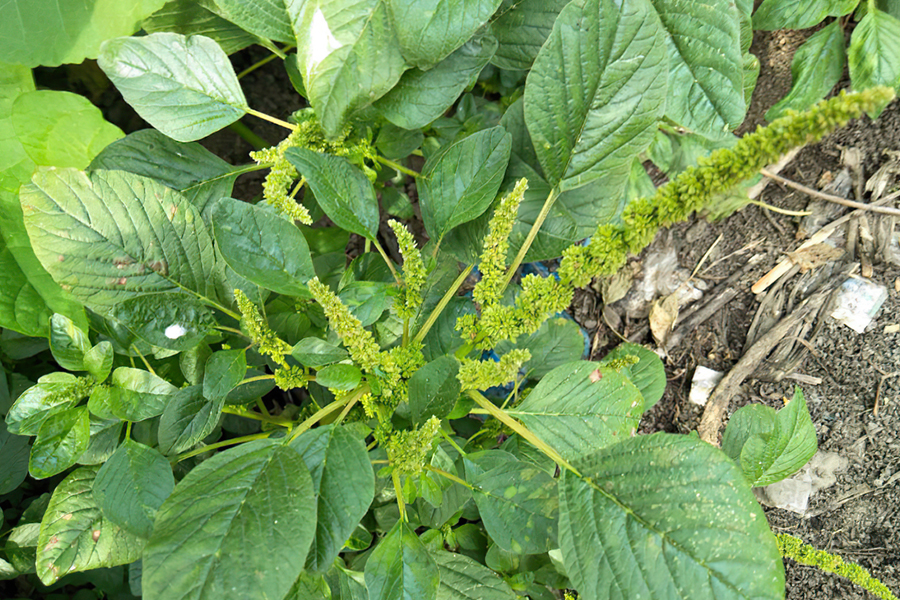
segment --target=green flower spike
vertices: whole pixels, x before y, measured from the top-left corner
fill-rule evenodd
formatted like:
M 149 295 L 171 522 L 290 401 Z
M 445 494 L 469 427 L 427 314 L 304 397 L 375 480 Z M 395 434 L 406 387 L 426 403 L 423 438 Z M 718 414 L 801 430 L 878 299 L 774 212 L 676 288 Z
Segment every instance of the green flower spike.
M 532 357 L 528 349 L 514 349 L 503 355 L 498 362 L 489 360 L 485 361 L 462 359 L 458 377 L 463 391 L 484 389 L 508 383 L 516 378 L 522 365 Z
M 473 291 L 473 297 L 483 308 L 498 303 L 502 297 L 506 282 L 507 260 L 509 245 L 509 238 L 516 220 L 518 210 L 528 186 L 527 180 L 523 178 L 518 181 L 513 191 L 502 198 L 489 223 L 489 234 L 485 237 L 479 268 L 482 274 L 482 278 L 475 287 Z
M 397 303 L 397 313 L 403 319 L 409 319 L 415 316 L 416 311 L 423 301 L 422 290 L 425 284 L 427 275 L 421 253 L 417 247 L 413 236 L 404 225 L 394 220 L 387 221 L 396 235 L 400 251 L 404 261 L 402 266 L 404 286 L 400 302 Z
M 281 339 L 272 331 L 267 322 L 253 303 L 240 289 L 235 289 L 234 294 L 240 311 L 243 316 L 241 322 L 248 334 L 260 353 L 271 357 L 273 361 L 285 368 L 289 367 L 284 357 L 291 353 L 291 346 Z

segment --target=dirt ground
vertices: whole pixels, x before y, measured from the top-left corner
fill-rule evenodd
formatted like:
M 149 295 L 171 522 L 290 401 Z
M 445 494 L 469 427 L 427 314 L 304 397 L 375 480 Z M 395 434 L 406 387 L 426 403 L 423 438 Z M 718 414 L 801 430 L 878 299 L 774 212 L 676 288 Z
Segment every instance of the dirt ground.
M 885 327 L 900 322 L 900 266 L 875 264 L 873 278 L 891 291 L 875 321 L 862 335 L 825 316 L 803 360 L 792 372 L 800 379 L 818 435 L 819 448 L 845 457 L 850 467 L 838 473 L 836 483 L 812 496 L 806 517 L 775 507 L 766 511 L 775 532 L 789 532 L 807 542 L 863 565 L 895 592 L 900 594 L 900 480 L 890 477 L 900 470 L 900 376 L 884 377 L 900 371 L 900 333 L 885 333 Z M 647 415 L 642 431 L 687 432 L 696 429 L 703 410 L 688 400 L 693 374 L 698 365 L 726 372 L 740 359 L 759 301 L 748 288 L 799 242 L 795 237 L 799 220 L 750 206 L 715 224 L 696 218 L 663 234 L 677 247 L 680 266 L 692 271 L 720 236 L 699 275 L 711 288 L 743 268 L 751 256 L 760 255 L 760 263 L 746 271 L 734 285 L 739 294 L 670 350 L 666 365 L 669 382 L 665 396 Z M 838 173 L 842 146 L 858 148 L 864 154 L 863 169 L 867 178 L 884 162 L 883 150 L 900 150 L 900 102 L 894 102 L 876 123 L 864 118 L 818 144 L 805 148 L 781 175 L 811 187 L 817 187 L 824 173 Z M 761 75 L 742 133 L 762 122 L 765 111 L 790 88 L 790 58 L 806 35 L 758 33 L 751 51 L 761 59 Z M 841 578 L 786 561 L 788 600 L 860 599 L 872 597 Z M 273 64 L 248 76 L 244 86 L 252 107 L 282 118 L 299 107 L 284 71 Z M 590 289 L 578 293 L 571 312 L 595 340 L 595 356 L 600 356 L 618 340 L 602 320 L 600 294 Z M 797 379 L 770 382 L 748 378 L 731 402 L 728 414 L 747 403 L 761 402 L 780 409 L 783 397 L 790 397 Z M 203 143 L 231 163 L 245 163 L 251 146 L 226 129 Z M 759 199 L 779 207 L 802 211 L 809 200 L 801 193 L 771 183 Z M 644 320 L 623 321 L 617 330 L 644 343 L 653 343 Z M 284 136 L 277 127 L 248 117 L 244 121 L 265 139 L 274 142 Z M 261 174 L 239 179 L 236 197 L 251 198 L 260 191 Z M 252 49 L 235 56 L 238 70 L 266 54 Z M 800 279 L 797 275 L 784 286 L 789 289 Z M 878 415 L 873 414 L 877 394 L 879 403 Z M 753 249 L 740 251 L 755 242 Z

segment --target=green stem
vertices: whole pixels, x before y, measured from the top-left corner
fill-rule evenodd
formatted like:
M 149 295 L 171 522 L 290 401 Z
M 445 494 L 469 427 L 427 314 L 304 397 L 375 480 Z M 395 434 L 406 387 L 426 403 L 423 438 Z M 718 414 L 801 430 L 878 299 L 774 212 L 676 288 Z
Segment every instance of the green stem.
M 357 399 L 370 390 L 368 384 L 364 384 L 356 390 L 354 394 L 344 398 L 336 400 L 322 408 L 308 418 L 295 428 L 285 439 L 285 443 L 289 444 L 301 434 L 332 412 L 354 399 L 354 395 L 358 394 Z
M 266 417 L 271 418 L 271 415 L 265 405 L 262 399 L 258 397 L 256 400 L 256 403 L 260 413 Z
M 280 50 L 276 47 L 274 49 L 269 48 L 274 53 L 262 59 L 240 72 L 237 76 L 239 80 L 254 71 L 277 58 L 286 58 L 285 52 L 293 48 L 293 45 L 289 45 Z
M 283 50 L 278 48 L 274 43 L 267 39 L 258 37 L 256 43 L 262 46 L 271 51 L 274 55 L 283 60 L 287 57 Z M 293 46 L 286 46 L 284 49 L 285 51 Z
M 430 465 L 425 465 L 425 469 L 428 470 L 457 483 L 471 490 L 475 489 L 472 485 L 457 476 Z
M 407 519 L 405 507 L 405 501 L 403 495 L 398 473 L 395 471 L 391 473 L 393 485 L 394 485 L 396 495 L 401 519 L 403 522 L 407 522 Z
M 555 202 L 559 195 L 557 188 L 553 188 L 545 201 L 541 210 L 522 245 L 507 272 L 502 289 L 505 290 L 512 279 L 516 271 L 523 261 L 538 232 L 542 226 Z
M 459 289 L 475 265 L 473 264 L 466 267 L 453 282 L 450 287 L 430 314 L 421 328 L 417 333 L 413 341 L 420 344 L 449 302 L 457 293 Z
M 561 467 L 565 468 L 581 478 L 583 476 L 554 449 L 544 442 L 526 427 L 514 419 L 504 411 L 497 407 L 489 400 L 480 393 L 474 390 L 470 390 L 465 392 L 483 409 L 489 414 L 503 423 L 555 462 Z
M 131 349 L 138 354 L 139 357 L 144 364 L 146 368 L 151 374 L 156 375 L 155 371 L 144 356 L 137 347 L 132 344 Z
M 248 340 L 250 339 L 245 333 L 238 329 L 219 325 L 213 327 L 218 330 L 235 334 Z
M 276 417 L 266 416 L 248 410 L 243 408 L 233 408 L 228 406 L 224 406 L 222 411 L 224 414 L 228 414 L 268 423 L 290 429 L 293 425 L 293 422 L 288 420 Z
M 452 438 L 447 432 L 442 429 L 438 430 L 448 443 L 450 443 L 453 448 L 456 449 L 459 454 L 464 457 L 468 455 Z
M 179 455 L 172 462 L 177 463 L 194 456 L 220 448 L 269 437 L 275 431 L 263 432 L 222 441 L 195 449 Z
M 250 128 L 240 121 L 236 121 L 227 127 L 250 144 L 256 150 L 260 150 L 271 146 L 272 144 L 268 142 L 263 138 L 251 130 Z
M 399 276 L 391 260 L 386 253 L 378 241 L 373 239 L 372 243 L 387 265 L 395 280 L 398 285 L 402 286 L 403 282 Z
M 272 123 L 293 131 L 297 130 L 297 126 L 267 114 L 245 106 L 244 110 L 249 114 Z
M 379 155 L 377 155 L 376 160 L 384 165 L 389 167 L 399 172 L 414 178 L 419 178 L 423 175 L 412 170 L 407 168 L 400 164 L 396 162 Z
M 365 386 L 360 388 L 355 392 L 334 423 L 336 425 L 340 424 L 349 412 L 364 394 L 368 392 L 369 388 L 367 384 Z
M 275 379 L 275 376 L 271 374 L 266 374 L 264 375 L 256 376 L 249 378 L 241 380 L 238 385 L 241 385 L 253 382 L 271 380 Z

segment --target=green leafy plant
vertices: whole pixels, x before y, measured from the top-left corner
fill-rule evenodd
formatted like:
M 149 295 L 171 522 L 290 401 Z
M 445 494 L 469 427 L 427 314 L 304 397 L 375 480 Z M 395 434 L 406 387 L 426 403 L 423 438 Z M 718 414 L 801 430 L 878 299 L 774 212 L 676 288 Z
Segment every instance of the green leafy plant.
M 782 597 L 784 578 L 779 548 L 750 489 L 782 479 L 802 467 L 815 450 L 815 435 L 801 393 L 780 412 L 752 409 L 737 413 L 720 450 L 688 435 L 635 435 L 642 415 L 662 397 L 666 379 L 659 357 L 641 346 L 624 343 L 599 362 L 584 361 L 580 327 L 561 316 L 577 287 L 615 271 L 662 227 L 684 219 L 791 148 L 815 140 L 863 113 L 877 113 L 894 95 L 887 87 L 846 94 L 786 117 L 717 151 L 655 191 L 640 164 L 661 128 L 677 125 L 718 141 L 742 121 L 754 79 L 746 36 L 749 7 L 724 1 L 686 7 L 658 0 L 543 2 L 469 1 L 273 2 L 175 0 L 142 14 L 145 36 L 117 37 L 82 48 L 93 28 L 53 56 L 91 56 L 152 129 L 123 134 L 82 98 L 62 92 L 36 91 L 28 66 L 57 61 L 37 53 L 4 68 L 0 88 L 2 146 L 0 310 L 5 374 L 0 380 L 0 456 L 8 467 L 0 492 L 28 506 L 11 521 L 0 567 L 5 578 L 34 575 L 46 586 L 62 585 L 79 572 L 103 569 L 145 598 L 553 598 L 572 588 L 582 597 Z M 226 53 L 259 42 L 280 58 L 299 93 L 296 112 L 272 117 L 250 107 Z M 195 142 L 249 114 L 284 127 L 285 140 L 254 152 L 246 165 L 230 166 Z M 243 173 L 266 170 L 262 198 L 233 199 L 233 183 Z M 555 275 L 519 275 L 523 262 L 560 258 Z M 403 189 L 413 182 L 425 237 L 406 226 L 416 214 Z M 469 297 L 461 292 L 477 266 L 480 276 Z M 348 265 L 345 253 L 352 233 L 360 240 Z M 397 218 L 382 229 L 383 211 Z

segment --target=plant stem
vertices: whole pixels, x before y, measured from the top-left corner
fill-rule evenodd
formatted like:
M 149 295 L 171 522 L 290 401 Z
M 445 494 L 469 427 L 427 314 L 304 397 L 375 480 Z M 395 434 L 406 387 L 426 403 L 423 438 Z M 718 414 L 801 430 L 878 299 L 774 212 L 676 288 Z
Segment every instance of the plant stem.
M 287 129 L 293 131 L 297 129 L 297 126 L 269 115 L 248 107 L 243 108 L 247 113 Z
M 372 243 L 384 260 L 393 276 L 397 284 L 402 286 L 403 282 L 399 276 L 393 264 L 393 263 L 377 240 L 372 239 Z
M 428 332 L 434 324 L 449 302 L 457 293 L 459 289 L 475 265 L 473 264 L 466 267 L 458 276 L 436 306 L 429 315 L 422 327 L 417 333 L 413 341 L 416 343 L 421 343 Z
M 194 456 L 223 447 L 240 444 L 258 439 L 263 439 L 269 437 L 275 431 L 273 430 L 226 440 L 191 450 L 175 457 L 173 462 L 177 463 Z
M 269 417 L 244 409 L 236 409 L 226 406 L 222 410 L 223 413 L 259 421 L 275 425 L 290 429 L 293 425 L 293 422 L 281 418 L 268 416 Z
M 474 390 L 470 390 L 465 392 L 482 408 L 489 414 L 503 423 L 530 443 L 560 466 L 570 471 L 581 478 L 583 476 L 555 450 L 539 438 L 532 432 L 505 412 L 497 407 L 489 400 L 480 393 Z
M 401 520 L 407 523 L 407 519 L 405 507 L 405 502 L 403 495 L 398 473 L 395 470 L 391 475 L 397 499 Z
M 257 38 L 257 43 L 262 46 L 271 51 L 275 55 L 283 60 L 286 58 L 286 55 L 282 49 L 280 49 L 273 43 L 269 40 L 264 38 Z M 288 49 L 293 46 L 286 46 L 284 50 Z
M 146 368 L 151 374 L 156 375 L 155 371 L 144 356 L 138 349 L 137 347 L 132 344 L 131 349 L 138 354 L 139 357 L 144 364 Z
M 419 178 L 423 176 L 421 174 L 414 171 L 403 166 L 396 162 L 379 155 L 377 155 L 376 160 L 384 165 L 389 167 L 399 172 L 414 178 Z
M 475 489 L 472 485 L 457 476 L 450 473 L 437 468 L 430 465 L 425 465 L 425 469 L 428 470 L 457 483 L 471 490 Z
M 521 264 L 549 213 L 559 195 L 557 188 L 553 188 L 544 203 L 540 212 L 530 230 L 520 249 L 509 268 L 502 288 L 504 291 L 512 279 L 516 271 Z
M 334 401 L 319 410 L 296 427 L 285 439 L 285 443 L 289 444 L 297 437 L 326 416 L 349 402 L 358 400 L 363 395 L 369 392 L 369 384 L 363 384 L 356 389 L 350 396 Z
M 239 80 L 254 71 L 275 59 L 280 58 L 284 59 L 287 56 L 283 53 L 292 49 L 295 45 L 289 45 L 280 50 L 269 48 L 274 53 L 262 59 L 240 72 L 237 76 Z
M 270 374 L 266 374 L 264 375 L 256 376 L 249 378 L 241 380 L 238 385 L 259 381 L 274 380 L 274 375 Z
M 452 438 L 447 432 L 440 428 L 440 433 L 453 448 L 457 450 L 460 455 L 461 456 L 465 457 L 467 454 Z
M 335 425 L 339 425 L 342 421 L 363 395 L 368 392 L 368 385 L 358 388 L 340 414 L 334 422 Z
M 220 325 L 216 325 L 214 328 L 222 331 L 232 333 L 239 336 L 249 340 L 248 336 L 238 329 Z
M 251 130 L 250 128 L 240 121 L 236 121 L 227 127 L 235 132 L 239 136 L 246 141 L 257 150 L 266 148 L 272 145 L 260 136 Z

